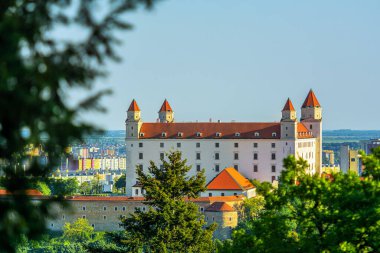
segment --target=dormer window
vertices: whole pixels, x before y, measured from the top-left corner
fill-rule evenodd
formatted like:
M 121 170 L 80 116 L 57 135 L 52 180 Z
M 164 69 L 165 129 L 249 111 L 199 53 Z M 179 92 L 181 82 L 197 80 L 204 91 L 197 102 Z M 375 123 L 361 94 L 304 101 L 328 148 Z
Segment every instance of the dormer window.
M 167 133 L 166 132 L 162 132 L 161 136 L 164 137 L 168 136 L 167 135 Z
M 254 135 L 255 137 L 259 137 L 260 136 L 259 132 L 255 132 Z
M 140 137 L 144 137 L 145 134 L 142 132 L 138 135 L 140 135 Z
M 197 137 L 201 137 L 202 135 L 202 133 L 201 132 L 197 132 L 196 135 Z
M 277 136 L 276 132 L 273 132 L 272 135 L 272 137 L 276 137 Z
M 178 134 L 178 137 L 183 137 L 183 133 L 182 132 L 178 132 L 177 136 Z
M 235 135 L 235 137 L 240 137 L 240 133 L 238 132 L 236 132 Z
M 216 137 L 221 137 L 222 134 L 219 132 L 217 132 L 216 135 Z

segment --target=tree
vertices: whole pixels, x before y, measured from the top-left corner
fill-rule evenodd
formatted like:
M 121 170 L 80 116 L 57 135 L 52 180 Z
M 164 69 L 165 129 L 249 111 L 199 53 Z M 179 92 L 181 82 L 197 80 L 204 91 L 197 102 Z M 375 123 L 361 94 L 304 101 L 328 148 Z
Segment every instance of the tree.
M 126 175 L 121 175 L 123 176 L 119 177 L 115 183 L 115 185 L 116 189 L 120 190 L 124 190 L 122 191 L 125 192 L 126 182 Z
M 65 179 L 57 178 L 51 178 L 47 180 L 52 193 L 52 195 L 61 196 L 68 196 L 73 195 L 78 192 L 79 187 L 79 183 L 77 179 L 75 178 L 69 178 Z
M 78 218 L 74 223 L 65 223 L 63 230 L 63 239 L 68 241 L 77 242 L 85 242 L 90 240 L 93 233 L 94 228 L 89 224 L 87 219 L 82 218 Z
M 39 190 L 43 195 L 47 195 L 47 196 L 51 194 L 51 191 L 47 184 L 44 182 L 38 182 L 36 186 L 37 190 Z
M 89 182 L 86 181 L 84 182 L 80 185 L 79 190 L 81 194 L 87 195 L 91 193 L 91 186 Z
M 76 105 L 67 105 L 67 94 L 75 88 L 91 89 L 95 81 L 106 74 L 104 65 L 110 60 L 119 60 L 114 46 L 120 41 L 115 37 L 115 30 L 130 29 L 131 25 L 124 20 L 124 14 L 142 6 L 151 7 L 156 0 L 124 0 L 92 1 L 48 0 L 40 1 L 18 0 L 0 1 L 0 147 L 1 173 L 5 176 L 4 187 L 14 194 L 5 200 L 0 200 L 0 252 L 13 252 L 24 234 L 29 238 L 37 238 L 45 229 L 45 221 L 50 215 L 52 199 L 37 203 L 30 200 L 29 196 L 23 194 L 31 185 L 31 177 L 46 177 L 52 169 L 57 167 L 65 148 L 73 141 L 80 141 L 84 135 L 91 133 L 96 129 L 79 119 L 79 114 L 89 110 L 105 111 L 98 102 L 100 97 L 110 93 L 107 89 L 93 94 Z M 45 166 L 36 159 L 31 159 L 24 150 L 29 144 L 36 146 L 42 145 L 49 158 Z M 70 30 L 73 26 L 79 28 L 84 36 L 72 36 Z M 26 159 L 32 160 L 24 171 L 23 163 Z M 52 35 L 59 33 L 59 38 Z
M 187 174 L 192 167 L 186 166 L 186 160 L 182 160 L 181 152 L 171 152 L 166 155 L 167 159 L 162 159 L 163 168 L 159 168 L 151 161 L 147 174 L 139 167 L 137 167 L 137 173 L 139 182 L 144 186 L 145 191 L 146 205 L 150 206 L 149 210 L 145 212 L 138 210 L 129 217 L 123 220 L 123 224 L 126 232 L 124 241 L 132 250 L 141 249 L 145 252 L 209 252 L 212 247 L 212 234 L 215 229 L 214 225 L 205 228 L 204 217 L 199 213 L 197 205 L 187 199 L 197 198 L 202 191 L 205 191 L 205 180 L 204 171 L 197 173 L 196 176 L 188 177 Z
M 234 232 L 231 240 L 218 247 L 218 252 L 232 252 L 238 249 L 245 252 L 374 252 L 380 248 L 380 213 L 379 209 L 380 203 L 380 181 L 374 175 L 380 168 L 380 155 L 376 151 L 373 155 L 367 156 L 363 154 L 363 163 L 367 169 L 363 179 L 353 173 L 345 174 L 341 173 L 333 174 L 331 178 L 318 175 L 309 175 L 302 172 L 301 167 L 306 171 L 307 165 L 303 160 L 297 160 L 293 157 L 288 157 L 283 161 L 287 168 L 281 174 L 279 187 L 266 196 L 265 210 L 258 218 L 249 220 L 240 226 Z

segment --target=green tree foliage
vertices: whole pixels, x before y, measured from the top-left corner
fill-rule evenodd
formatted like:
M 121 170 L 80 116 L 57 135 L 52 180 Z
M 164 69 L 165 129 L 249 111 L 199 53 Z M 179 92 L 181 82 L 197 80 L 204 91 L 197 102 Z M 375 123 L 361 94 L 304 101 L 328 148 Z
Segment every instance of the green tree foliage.
M 124 192 L 125 192 L 126 182 L 126 175 L 121 175 L 123 176 L 119 177 L 115 183 L 115 185 L 116 189 L 121 190 Z
M 84 195 L 87 195 L 91 193 L 91 185 L 90 183 L 86 181 L 87 182 L 84 182 L 80 185 L 79 190 L 80 193 Z
M 84 242 L 90 240 L 92 236 L 94 228 L 89 224 L 87 219 L 82 218 L 78 218 L 74 223 L 65 223 L 63 230 L 63 239 L 68 241 L 77 242 Z
M 59 179 L 61 178 L 51 178 L 47 180 L 49 187 L 51 190 L 52 195 L 61 196 L 69 196 L 73 195 L 77 193 L 79 189 L 79 183 L 77 179 L 75 178 Z
M 47 196 L 51 195 L 51 191 L 47 184 L 44 182 L 38 182 L 36 186 L 36 189 L 40 191 L 42 194 Z
M 186 201 L 185 198 L 197 198 L 202 191 L 205 191 L 205 180 L 204 171 L 197 173 L 197 175 L 190 177 L 187 176 L 191 167 L 186 165 L 186 160 L 182 160 L 181 152 L 172 152 L 167 155 L 167 159 L 162 159 L 163 166 L 159 169 L 152 161 L 147 173 L 137 166 L 138 181 L 144 186 L 145 192 L 146 204 L 150 206 L 149 210 L 145 212 L 137 209 L 136 213 L 122 221 L 126 231 L 125 238 L 122 239 L 125 243 L 132 250 L 142 249 L 146 252 L 209 252 L 212 247 L 212 234 L 215 229 L 214 225 L 206 227 L 203 216 L 199 213 L 197 205 L 192 202 Z
M 218 246 L 219 252 L 271 252 L 377 252 L 380 248 L 380 182 L 376 175 L 380 168 L 380 155 L 379 149 L 369 156 L 363 156 L 363 163 L 366 167 L 363 179 L 354 174 L 345 174 L 341 173 L 335 174 L 330 178 L 317 175 L 312 176 L 304 173 L 307 167 L 305 161 L 297 160 L 293 157 L 285 158 L 284 163 L 287 169 L 282 172 L 279 188 L 266 195 L 266 201 L 265 210 L 257 218 L 248 220 L 239 226 L 233 233 L 232 239 Z
M 105 111 L 98 103 L 99 97 L 110 92 L 106 89 L 91 95 L 76 105 L 68 105 L 66 98 L 72 88 L 84 88 L 90 90 L 96 80 L 106 74 L 104 65 L 110 60 L 119 60 L 115 51 L 115 46 L 119 41 L 115 36 L 115 30 L 128 29 L 132 26 L 125 21 L 125 13 L 140 7 L 151 7 L 155 0 L 95 0 L 91 1 L 51 0 L 38 1 L 22 0 L 1 0 L 0 5 L 0 148 L 1 173 L 5 175 L 4 188 L 15 194 L 5 200 L 0 201 L 0 252 L 14 251 L 23 234 L 32 239 L 38 236 L 45 230 L 45 219 L 49 217 L 49 206 L 54 200 L 33 203 L 22 193 L 31 186 L 31 177 L 45 177 L 52 169 L 57 167 L 61 155 L 71 142 L 81 140 L 84 135 L 93 132 L 94 128 L 79 119 L 78 114 L 90 109 Z M 36 146 L 42 145 L 49 158 L 47 166 L 42 164 L 34 158 L 25 170 L 23 164 L 26 159 L 32 159 L 23 152 L 29 144 Z M 69 28 L 77 28 L 82 32 L 82 36 L 73 36 Z M 52 35 L 59 33 L 58 38 Z

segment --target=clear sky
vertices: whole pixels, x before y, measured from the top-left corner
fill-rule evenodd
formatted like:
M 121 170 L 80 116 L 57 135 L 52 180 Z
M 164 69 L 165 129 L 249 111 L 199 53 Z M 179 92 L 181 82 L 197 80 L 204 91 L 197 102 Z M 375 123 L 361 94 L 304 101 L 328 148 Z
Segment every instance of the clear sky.
M 127 109 L 132 99 L 136 99 L 142 111 L 143 121 L 154 121 L 158 118 L 157 112 L 166 97 L 175 112 L 175 121 L 206 121 L 210 120 L 271 122 L 280 120 L 282 108 L 287 98 L 291 98 L 299 116 L 301 104 L 312 87 L 324 110 L 323 115 L 324 129 L 380 129 L 380 0 L 354 0 L 274 1 L 232 0 L 166 0 L 158 4 L 152 12 L 140 11 L 126 17 L 135 25 L 134 31 L 124 32 L 119 37 L 125 42 L 117 49 L 124 62 L 106 65 L 110 75 L 99 82 L 98 87 L 114 89 L 113 95 L 102 100 L 108 113 L 84 115 L 86 119 L 107 129 L 123 129 Z

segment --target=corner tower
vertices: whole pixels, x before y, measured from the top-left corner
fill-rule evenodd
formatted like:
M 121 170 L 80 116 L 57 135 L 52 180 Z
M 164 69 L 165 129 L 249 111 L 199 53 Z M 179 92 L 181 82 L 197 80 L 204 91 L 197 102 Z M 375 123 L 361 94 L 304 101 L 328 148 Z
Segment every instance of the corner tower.
M 170 123 L 174 122 L 174 113 L 170 105 L 166 99 L 165 100 L 162 105 L 158 113 L 159 113 L 159 121 L 162 123 Z
M 137 139 L 139 136 L 140 129 L 142 124 L 141 117 L 141 113 L 140 109 L 135 100 L 134 98 L 130 105 L 127 112 L 127 118 L 125 122 L 126 126 L 126 139 Z
M 322 108 L 317 98 L 312 90 L 310 90 L 302 106 L 301 111 L 301 121 L 308 129 L 313 135 L 316 140 L 316 151 L 315 149 L 316 166 L 315 168 L 317 173 L 321 174 L 322 158 Z
M 297 126 L 297 121 L 296 112 L 294 107 L 289 97 L 286 102 L 282 111 L 281 126 L 281 138 L 284 139 L 295 139 L 297 136 L 297 130 L 296 132 Z

